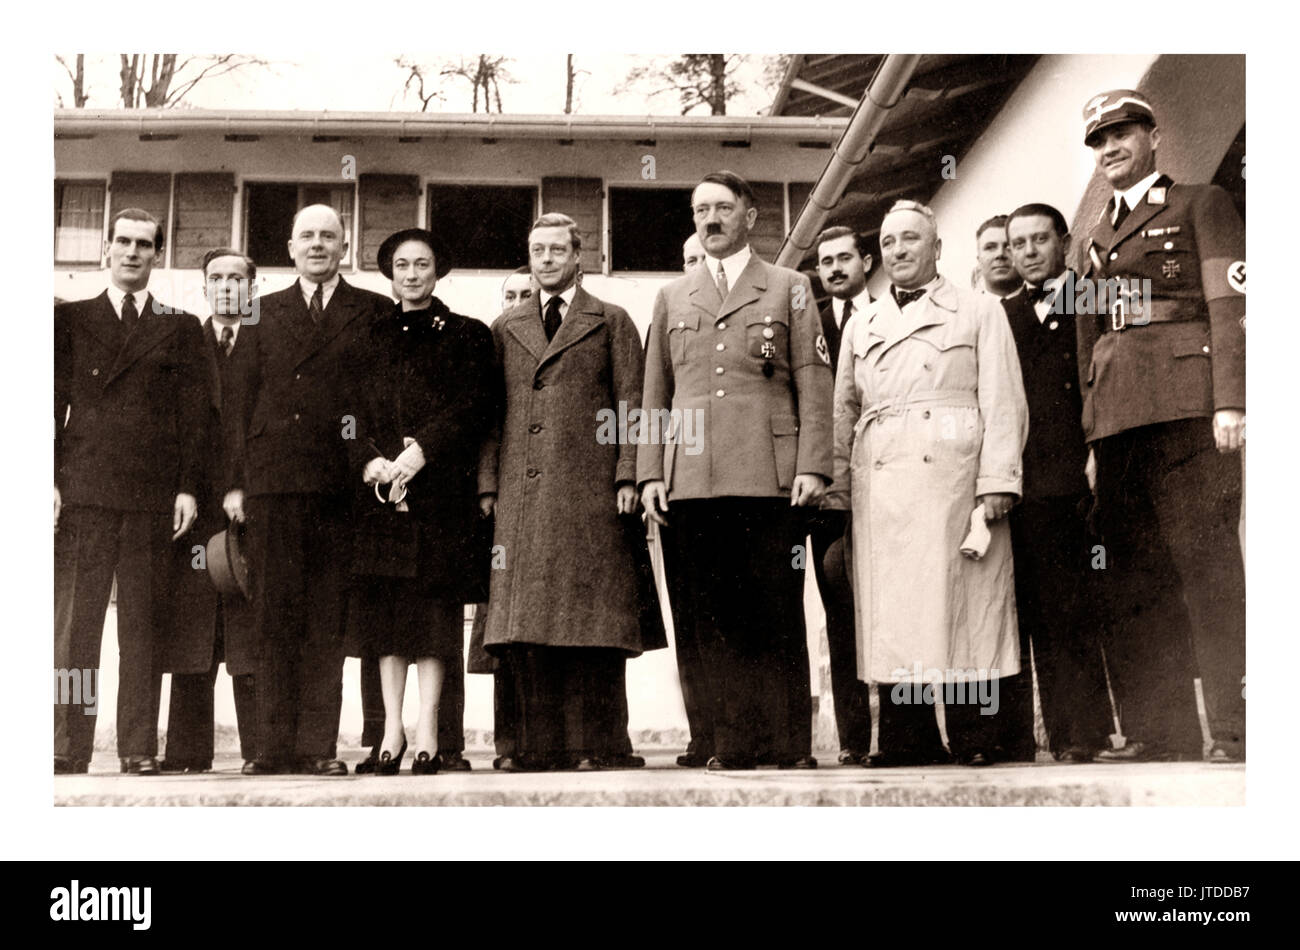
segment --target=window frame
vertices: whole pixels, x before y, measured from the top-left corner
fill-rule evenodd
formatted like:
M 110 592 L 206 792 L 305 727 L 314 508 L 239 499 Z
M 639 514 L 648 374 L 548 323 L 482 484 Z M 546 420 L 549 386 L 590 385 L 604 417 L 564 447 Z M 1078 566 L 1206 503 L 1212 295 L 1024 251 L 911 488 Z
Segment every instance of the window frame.
M 110 221 L 109 210 L 109 178 L 96 176 L 56 176 L 54 183 L 56 191 L 55 196 L 55 208 L 53 262 L 56 268 L 93 270 L 102 268 L 104 258 L 103 245 L 107 238 L 107 230 Z M 68 185 L 99 185 L 101 190 L 101 223 L 99 241 L 95 260 L 61 260 L 57 257 L 59 220 L 61 212 L 60 189 Z
M 358 228 L 360 212 L 359 178 L 341 181 L 336 177 L 306 177 L 291 175 L 260 175 L 244 177 L 237 181 L 238 188 L 240 227 L 240 248 L 242 253 L 248 254 L 249 241 L 250 207 L 248 186 L 253 185 L 296 185 L 298 189 L 299 210 L 306 205 L 301 204 L 303 187 L 351 188 L 351 224 L 345 226 L 348 250 L 339 264 L 339 271 L 354 274 L 358 273 L 357 253 Z M 264 265 L 259 261 L 257 265 L 259 272 L 265 271 L 272 274 L 295 272 L 292 265 Z
M 541 214 L 542 192 L 542 179 L 485 179 L 451 180 L 441 177 L 421 176 L 420 183 L 418 218 L 422 227 L 432 230 L 432 189 L 436 187 L 485 188 L 503 188 L 532 192 L 532 219 L 529 224 Z M 487 276 L 512 273 L 515 267 L 485 267 L 471 266 L 458 257 L 454 262 L 455 270 L 474 276 Z M 519 251 L 522 265 L 528 265 L 527 232 L 519 235 Z M 456 241 L 445 235 L 439 235 L 455 247 Z

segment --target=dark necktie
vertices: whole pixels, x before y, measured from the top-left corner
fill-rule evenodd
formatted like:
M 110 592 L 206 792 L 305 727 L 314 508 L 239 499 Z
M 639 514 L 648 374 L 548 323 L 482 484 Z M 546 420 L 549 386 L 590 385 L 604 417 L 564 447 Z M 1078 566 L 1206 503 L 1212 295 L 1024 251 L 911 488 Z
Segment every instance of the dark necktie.
M 562 297 L 554 296 L 546 304 L 544 319 L 544 329 L 548 342 L 553 339 L 561 324 L 561 312 Z
M 319 326 L 323 313 L 323 284 L 317 284 L 309 305 L 309 312 L 313 323 Z
M 926 293 L 926 289 L 922 288 L 914 290 L 900 290 L 891 284 L 891 291 L 900 310 L 910 303 L 920 299 Z
M 220 344 L 225 356 L 229 357 L 233 349 L 234 343 L 234 337 L 233 328 L 226 326 L 222 328 L 220 339 Z
M 840 326 L 841 331 L 845 327 L 854 311 L 854 307 L 852 299 L 845 301 L 842 311 Z
M 729 286 L 725 270 L 720 261 L 718 267 L 717 286 L 721 299 L 725 302 L 729 292 Z
M 126 294 L 123 298 L 121 309 L 122 326 L 128 334 L 134 329 L 138 320 L 139 314 L 135 303 L 132 294 Z
M 1118 202 L 1118 210 L 1115 218 L 1114 227 L 1117 231 L 1120 228 L 1130 211 L 1125 199 L 1121 196 Z

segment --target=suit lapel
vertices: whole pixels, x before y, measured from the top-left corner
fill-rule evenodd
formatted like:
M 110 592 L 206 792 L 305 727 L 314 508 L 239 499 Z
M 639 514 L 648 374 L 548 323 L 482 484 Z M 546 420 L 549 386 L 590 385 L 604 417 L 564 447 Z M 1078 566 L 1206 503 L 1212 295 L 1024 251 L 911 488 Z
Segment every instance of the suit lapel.
M 91 334 L 116 352 L 121 347 L 125 336 L 120 320 L 113 308 L 106 290 L 98 296 L 86 302 L 84 326 Z
M 210 316 L 204 320 L 202 328 L 206 343 L 204 350 L 210 374 L 212 401 L 212 406 L 219 411 L 222 405 L 223 369 L 222 363 L 228 359 L 217 340 L 213 327 L 214 321 Z
M 722 319 L 742 307 L 759 299 L 766 288 L 766 275 L 763 263 L 751 249 L 750 259 L 734 286 L 730 287 L 728 296 L 718 312 L 718 319 Z
M 945 322 L 947 313 L 956 311 L 957 304 L 955 291 L 944 278 L 935 287 L 921 298 L 911 312 L 905 314 L 900 311 L 891 293 L 887 295 L 889 299 L 885 304 L 898 317 L 891 328 L 887 328 L 884 344 L 877 355 L 882 355 L 892 347 L 920 329 Z
M 145 302 L 135 327 L 128 335 L 105 381 L 106 386 L 142 356 L 176 332 L 177 327 L 176 320 L 186 317 L 171 314 L 154 312 L 154 299 L 151 294 L 146 294 Z
M 548 345 L 538 367 L 556 358 L 560 353 L 574 345 L 590 333 L 603 322 L 604 314 L 603 307 L 593 298 L 579 287 L 558 331 Z
M 358 297 L 350 285 L 341 277 L 322 315 L 321 323 L 318 327 L 312 322 L 309 311 L 300 291 L 301 284 L 296 281 L 294 289 L 298 294 L 298 303 L 301 303 L 309 334 L 305 339 L 306 344 L 300 355 L 298 362 L 304 362 L 340 334 L 360 313 Z
M 507 332 L 516 339 L 539 364 L 548 349 L 549 343 L 545 336 L 540 307 L 540 292 L 533 295 L 526 315 L 509 321 Z
M 689 294 L 691 303 L 704 312 L 709 320 L 716 320 L 723 303 L 716 284 L 713 280 L 707 265 L 701 262 L 692 273 L 689 278 Z

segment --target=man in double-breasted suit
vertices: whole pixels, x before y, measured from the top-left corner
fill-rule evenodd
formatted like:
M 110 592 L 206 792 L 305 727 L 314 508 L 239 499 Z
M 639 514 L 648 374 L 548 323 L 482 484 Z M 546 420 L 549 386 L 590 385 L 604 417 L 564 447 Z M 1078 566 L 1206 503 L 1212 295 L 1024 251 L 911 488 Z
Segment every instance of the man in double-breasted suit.
M 261 298 L 246 379 L 236 385 L 239 406 L 225 509 L 232 519 L 246 521 L 259 656 L 255 677 L 260 728 L 253 774 L 293 772 L 326 776 L 347 775 L 347 766 L 336 757 L 342 685 L 344 617 L 343 585 L 348 564 L 349 518 L 348 440 L 355 438 L 359 397 L 353 380 L 372 324 L 392 310 L 388 298 L 349 285 L 337 272 L 349 245 L 338 214 L 329 206 L 311 205 L 297 212 L 288 246 L 299 276 L 288 288 Z
M 536 220 L 528 236 L 530 265 L 538 288 L 535 296 L 502 314 L 493 325 L 501 412 L 495 436 L 484 446 L 478 479 L 484 512 L 495 511 L 495 551 L 484 639 L 487 651 L 507 658 L 506 671 L 514 679 L 516 743 L 510 767 L 528 770 L 573 767 L 582 770 L 645 765 L 627 741 L 626 658 L 665 644 L 649 573 L 644 533 L 636 514 L 634 433 L 627 422 L 638 410 L 643 362 L 639 333 L 623 309 L 595 298 L 577 285 L 582 236 L 571 217 L 549 212 Z
M 199 516 L 190 532 L 175 542 L 172 610 L 163 651 L 163 671 L 172 673 L 167 728 L 166 758 L 160 763 L 162 772 L 201 772 L 211 769 L 214 750 L 214 686 L 220 664 L 224 661 L 231 676 L 242 758 L 248 769 L 255 757 L 256 715 L 254 678 L 256 650 L 251 606 L 241 593 L 219 594 L 208 572 L 206 559 L 223 555 L 205 549 L 210 539 L 228 525 L 221 505 L 226 490 L 226 438 L 234 428 L 222 406 L 238 404 L 232 387 L 247 374 L 246 364 L 253 347 L 249 340 L 257 331 L 252 319 L 253 282 L 256 274 L 254 261 L 233 248 L 216 248 L 206 253 L 201 266 L 211 315 L 203 324 L 204 351 L 209 372 L 211 397 L 206 434 L 204 465 L 199 485 Z
M 92 299 L 56 305 L 54 313 L 55 529 L 55 669 L 61 695 L 56 695 L 54 773 L 84 773 L 92 756 L 101 640 L 113 579 L 116 574 L 119 680 L 116 727 L 122 772 L 155 774 L 160 684 L 157 649 L 168 598 L 168 566 L 172 541 L 188 532 L 195 519 L 209 396 L 200 325 L 193 315 L 168 309 L 146 290 L 153 264 L 163 247 L 163 229 L 148 212 L 128 208 L 114 216 L 105 248 L 112 280 L 106 292 Z M 81 695 L 85 686 L 96 696 Z
M 769 747 L 782 767 L 811 768 L 811 700 L 802 598 L 809 510 L 818 506 L 830 477 L 832 376 L 828 351 L 808 279 L 798 272 L 765 264 L 748 246 L 758 212 L 750 185 L 732 172 L 705 175 L 692 194 L 693 215 L 707 261 L 658 291 L 648 341 L 643 406 L 648 418 L 668 423 L 648 433 L 637 453 L 637 479 L 649 517 L 672 524 L 677 566 L 690 599 L 690 611 L 706 669 L 714 722 L 715 753 L 710 769 L 753 768 Z
M 840 744 L 839 765 L 863 764 L 870 751 L 871 737 L 870 691 L 865 682 L 858 680 L 853 595 L 845 561 L 844 536 L 848 521 L 847 513 L 823 506 L 812 528 L 813 555 L 818 585 L 826 613 L 827 638 L 835 717 Z M 873 261 L 865 238 L 846 226 L 834 226 L 821 232 L 815 244 L 819 279 L 830 295 L 821 312 L 821 324 L 831 358 L 832 372 L 837 368 L 841 337 L 852 315 L 868 308 L 872 300 L 865 281 Z
M 1152 107 L 1141 91 L 1115 90 L 1095 96 L 1084 109 L 1085 141 L 1114 192 L 1085 245 L 1084 290 L 1095 287 L 1095 316 L 1077 316 L 1083 428 L 1095 463 L 1095 487 L 1107 561 L 1105 573 L 1117 615 L 1138 617 L 1128 628 L 1113 630 L 1106 656 L 1120 702 L 1126 748 L 1101 755 L 1108 760 L 1137 761 L 1197 755 L 1166 713 L 1174 704 L 1187 708 L 1194 692 L 1186 670 L 1191 652 L 1201 677 L 1215 760 L 1238 761 L 1245 757 L 1245 580 L 1237 529 L 1241 498 L 1241 450 L 1245 436 L 1245 228 L 1228 194 L 1218 186 L 1178 184 L 1157 170 L 1156 151 L 1160 137 Z M 1143 546 L 1152 535 L 1165 546 L 1181 581 L 1182 599 L 1168 597 L 1162 610 L 1141 610 L 1147 584 L 1137 582 L 1159 566 L 1143 555 Z M 1184 616 L 1190 620 L 1193 650 L 1182 636 Z M 1177 696 L 1162 685 L 1179 680 Z
M 1017 347 L 1029 414 L 1029 431 L 1023 457 L 1023 499 L 1010 513 L 1022 670 L 1006 680 L 1001 699 L 1002 751 L 1011 760 L 1034 761 L 1035 753 L 1032 675 L 1028 659 L 1032 653 L 1049 747 L 1057 759 L 1086 762 L 1108 745 L 1112 719 L 1099 643 L 1101 616 L 1092 593 L 1096 580 L 1086 522 L 1090 492 L 1083 472 L 1087 452 L 1082 429 L 1073 314 L 1055 301 L 1074 280 L 1065 263 L 1069 244 L 1068 226 L 1061 212 L 1047 204 L 1026 204 L 1006 216 L 1004 238 L 1022 287 L 1001 300 Z

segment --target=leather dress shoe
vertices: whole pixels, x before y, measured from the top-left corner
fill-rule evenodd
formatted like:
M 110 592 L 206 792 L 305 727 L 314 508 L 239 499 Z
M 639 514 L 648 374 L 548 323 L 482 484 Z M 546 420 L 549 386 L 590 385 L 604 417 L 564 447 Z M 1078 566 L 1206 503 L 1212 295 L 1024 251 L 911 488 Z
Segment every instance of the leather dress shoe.
M 512 756 L 507 755 L 505 756 L 500 756 L 494 759 L 493 768 L 505 772 L 519 771 L 516 761 Z
M 837 759 L 839 765 L 846 766 L 862 764 L 865 754 L 847 748 L 840 750 Z
M 159 775 L 159 765 L 156 757 L 145 755 L 134 755 L 120 758 L 120 769 L 122 773 L 136 775 Z
M 241 774 L 246 775 L 253 775 L 262 774 L 257 771 L 258 766 L 256 760 L 250 759 L 244 761 L 241 770 Z
M 589 756 L 583 756 L 578 759 L 574 766 L 575 771 L 584 772 L 598 771 L 602 769 L 601 761 L 598 758 Z
M 1126 742 L 1125 746 L 1119 749 L 1106 749 L 1099 752 L 1096 757 L 1097 761 L 1117 764 L 1132 763 L 1177 761 L 1183 757 L 1167 747 L 1138 740 Z
M 1245 762 L 1245 752 L 1243 743 L 1235 742 L 1215 741 L 1206 759 L 1210 764 L 1237 764 Z
M 211 771 L 212 767 L 212 760 L 198 761 L 181 758 L 164 758 L 158 762 L 160 772 L 167 774 L 196 774 Z
M 371 748 L 367 757 L 355 765 L 354 770 L 355 774 L 370 774 L 374 773 L 376 765 L 379 759 L 379 743 L 377 743 Z
M 740 759 L 724 758 L 716 755 L 707 760 L 706 771 L 726 771 L 753 770 L 758 766 L 753 759 Z
M 702 768 L 707 766 L 710 756 L 701 754 L 694 754 L 689 752 L 677 756 L 676 763 L 679 767 L 688 768 Z
M 951 763 L 951 756 L 946 752 L 923 753 L 909 752 L 910 753 L 882 751 L 865 758 L 862 762 L 863 766 L 873 768 L 920 767 L 935 765 L 946 765 Z
M 810 770 L 818 768 L 818 762 L 816 758 L 811 755 L 806 755 L 791 759 L 780 760 L 777 765 L 778 769 L 787 770 Z
M 297 773 L 322 777 L 332 777 L 345 776 L 349 773 L 346 764 L 340 760 L 331 758 L 312 759 L 308 758 L 300 761 Z
M 438 751 L 435 755 L 437 769 L 448 772 L 463 771 L 472 771 L 472 764 L 458 751 L 450 751 L 445 753 Z
M 1054 753 L 1054 758 L 1058 761 L 1070 763 L 1090 763 L 1097 757 L 1097 750 L 1082 745 L 1070 745 L 1058 753 Z
M 88 761 L 78 760 L 69 757 L 56 755 L 54 758 L 54 775 L 69 774 L 85 774 L 88 770 Z
M 268 759 L 258 758 L 245 762 L 240 773 L 247 776 L 266 776 L 292 773 L 293 769 L 284 767 L 281 763 Z
M 961 764 L 970 767 L 985 767 L 994 764 L 995 760 L 992 754 L 981 751 L 976 751 L 967 754 L 961 757 Z
M 601 767 L 608 769 L 632 769 L 645 767 L 646 761 L 642 756 L 628 753 L 617 754 L 598 757 Z

